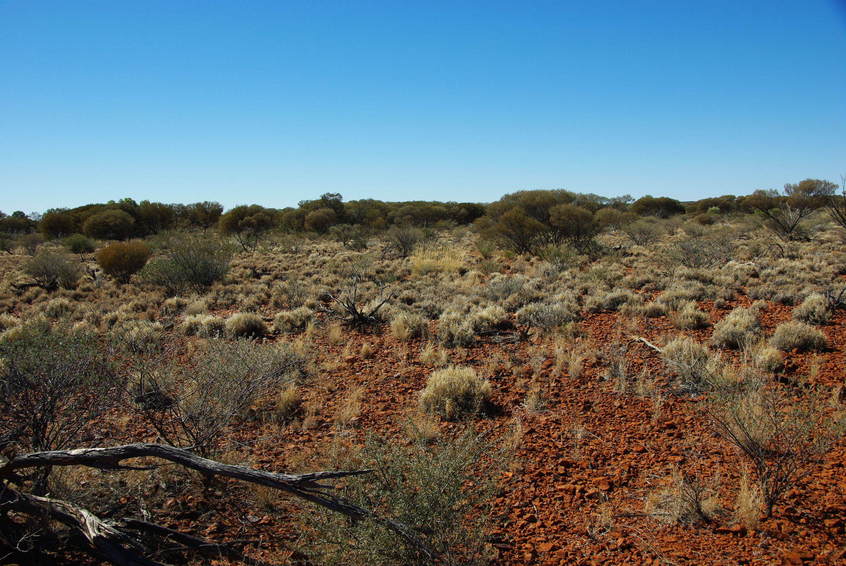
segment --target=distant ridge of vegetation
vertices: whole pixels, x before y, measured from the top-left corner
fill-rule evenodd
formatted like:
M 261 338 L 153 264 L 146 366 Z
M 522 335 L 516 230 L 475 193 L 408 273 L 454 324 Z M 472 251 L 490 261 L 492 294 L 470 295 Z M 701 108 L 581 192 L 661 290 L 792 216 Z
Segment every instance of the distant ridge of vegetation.
M 628 195 L 611 198 L 562 190 L 524 190 L 508 194 L 490 204 L 428 201 L 387 202 L 371 199 L 344 201 L 340 193 L 325 193 L 316 199 L 301 201 L 298 206 L 275 209 L 255 204 L 237 206 L 225 212 L 221 203 L 207 201 L 188 204 L 173 204 L 125 199 L 70 208 L 57 208 L 29 216 L 18 210 L 8 216 L 0 211 L 0 234 L 13 237 L 37 232 L 47 239 L 65 238 L 78 234 L 102 240 L 123 240 L 148 236 L 170 229 L 208 229 L 216 226 L 223 234 L 232 236 L 246 249 L 254 248 L 262 234 L 274 230 L 290 233 L 328 234 L 345 243 L 394 227 L 435 228 L 474 224 L 489 237 L 520 253 L 533 252 L 540 246 L 568 241 L 578 247 L 603 228 L 629 225 L 643 217 L 665 218 L 684 214 L 693 216 L 703 224 L 713 223 L 721 214 L 756 213 L 781 239 L 797 239 L 799 222 L 810 213 L 821 208 L 827 208 L 836 222 L 846 224 L 846 191 L 830 181 L 807 179 L 798 183 L 785 185 L 784 191 L 758 190 L 747 196 L 727 195 L 686 202 L 666 197 L 643 196 L 637 200 Z

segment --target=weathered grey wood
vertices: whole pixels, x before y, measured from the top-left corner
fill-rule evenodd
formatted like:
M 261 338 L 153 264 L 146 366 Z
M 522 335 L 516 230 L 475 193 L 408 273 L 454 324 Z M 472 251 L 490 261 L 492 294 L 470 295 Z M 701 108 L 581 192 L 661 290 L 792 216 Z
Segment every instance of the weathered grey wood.
M 207 475 L 228 477 L 280 490 L 347 516 L 354 520 L 367 519 L 380 523 L 433 560 L 437 557 L 437 553 L 404 524 L 382 517 L 367 509 L 327 492 L 332 487 L 318 483 L 325 480 L 342 478 L 370 473 L 370 470 L 339 471 L 324 471 L 297 475 L 277 473 L 222 463 L 199 456 L 185 449 L 155 443 L 136 443 L 110 447 L 47 451 L 16 456 L 0 467 L 0 478 L 12 481 L 17 470 L 40 467 L 80 465 L 100 469 L 136 469 L 121 465 L 124 460 L 135 458 L 157 458 L 176 463 Z
M 44 516 L 72 528 L 82 535 L 103 558 L 118 566 L 164 566 L 160 563 L 149 559 L 142 555 L 143 550 L 138 543 L 108 523 L 102 520 L 88 510 L 65 501 L 27 494 L 5 486 L 0 492 L 0 509 L 9 509 L 35 516 Z M 123 544 L 137 550 L 134 551 L 124 548 Z

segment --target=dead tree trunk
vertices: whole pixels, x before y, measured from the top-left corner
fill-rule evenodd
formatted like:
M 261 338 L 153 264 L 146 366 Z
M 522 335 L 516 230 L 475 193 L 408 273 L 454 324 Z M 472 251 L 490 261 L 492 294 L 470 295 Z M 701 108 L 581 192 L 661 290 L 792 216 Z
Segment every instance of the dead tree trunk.
M 352 502 L 328 492 L 333 487 L 319 482 L 370 473 L 370 470 L 339 471 L 326 471 L 295 475 L 278 473 L 222 463 L 198 456 L 187 450 L 160 444 L 138 443 L 112 447 L 49 451 L 17 456 L 0 466 L 0 512 L 16 511 L 35 517 L 41 516 L 62 523 L 82 535 L 96 553 L 117 566 L 150 566 L 160 564 L 145 557 L 149 550 L 132 534 L 136 530 L 159 535 L 189 548 L 214 547 L 221 549 L 220 545 L 141 520 L 108 521 L 99 519 L 93 513 L 70 502 L 27 494 L 20 490 L 21 477 L 17 472 L 51 466 L 71 466 L 78 465 L 105 470 L 152 469 L 148 467 L 127 466 L 122 464 L 125 460 L 137 458 L 155 458 L 169 461 L 211 477 L 218 475 L 280 490 L 356 520 L 366 519 L 378 522 L 433 560 L 438 555 L 407 526 L 379 515 Z

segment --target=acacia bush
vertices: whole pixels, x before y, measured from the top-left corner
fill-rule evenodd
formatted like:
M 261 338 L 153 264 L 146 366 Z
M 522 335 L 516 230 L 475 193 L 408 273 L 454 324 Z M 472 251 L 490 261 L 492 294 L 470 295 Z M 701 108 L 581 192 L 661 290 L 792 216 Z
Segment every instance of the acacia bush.
M 63 243 L 67 249 L 73 253 L 79 254 L 90 253 L 94 251 L 96 246 L 94 240 L 82 234 L 74 234 L 64 239 Z
M 82 226 L 83 233 L 89 237 L 106 240 L 111 239 L 118 240 L 122 240 L 131 236 L 135 228 L 135 219 L 128 213 L 119 209 L 108 209 L 89 216 Z
M 251 340 L 242 339 L 233 341 L 213 340 L 206 342 L 203 348 L 197 352 L 190 366 L 155 362 L 140 367 L 135 387 L 135 402 L 140 411 L 166 442 L 175 446 L 193 446 L 201 455 L 210 455 L 216 448 L 216 442 L 229 424 L 237 418 L 244 417 L 251 404 L 262 396 L 268 395 L 302 379 L 308 373 L 308 360 L 288 344 L 263 345 Z
M 402 258 L 407 257 L 413 252 L 416 246 L 424 240 L 425 235 L 422 229 L 411 226 L 393 226 L 385 232 L 384 238 L 387 251 L 396 255 Z
M 184 236 L 170 243 L 165 257 L 151 261 L 141 272 L 142 277 L 150 283 L 163 286 L 171 293 L 180 293 L 188 291 L 201 292 L 226 275 L 232 255 L 231 248 L 212 238 L 205 238 Z
M 24 265 L 24 271 L 34 279 L 39 286 L 47 290 L 54 290 L 60 287 L 67 289 L 73 289 L 82 275 L 82 270 L 80 264 L 76 259 L 64 252 L 45 250 L 41 250 Z
M 747 381 L 747 386 L 742 388 L 725 388 L 716 390 L 709 401 L 708 412 L 718 433 L 735 445 L 751 466 L 761 494 L 765 515 L 769 517 L 780 498 L 808 473 L 844 431 L 842 418 L 828 410 L 826 396 L 815 390 L 802 391 L 798 396 L 773 383 L 755 379 Z
M 131 277 L 145 266 L 152 253 L 149 247 L 144 242 L 136 241 L 114 243 L 100 249 L 95 256 L 98 264 L 104 272 L 122 283 L 127 283 Z
M 339 494 L 360 505 L 379 510 L 384 517 L 406 525 L 413 535 L 441 558 L 434 560 L 418 548 L 401 539 L 381 522 L 367 518 L 352 523 L 342 516 L 320 509 L 310 509 L 301 515 L 306 534 L 301 551 L 315 564 L 345 566 L 405 565 L 420 566 L 438 563 L 474 566 L 488 563 L 491 557 L 486 549 L 486 531 L 494 499 L 495 479 L 508 458 L 508 453 L 472 431 L 467 431 L 454 440 L 442 440 L 429 443 L 419 440 L 410 445 L 369 437 L 360 453 L 332 462 L 335 469 L 372 469 L 375 473 L 350 479 Z
M 43 451 L 73 447 L 96 418 L 116 403 L 119 398 L 119 381 L 110 365 L 108 353 L 93 334 L 60 326 L 54 328 L 44 320 L 19 326 L 4 334 L 0 340 L 0 359 L 5 360 L 0 385 L 0 411 L 4 416 L 0 420 L 0 438 L 5 443 L 13 443 L 23 451 Z M 49 468 L 45 473 L 36 477 L 34 493 L 42 494 L 46 491 Z
M 245 251 L 254 250 L 263 235 L 277 225 L 274 211 L 258 205 L 242 205 L 234 208 L 219 217 L 218 228 L 222 234 L 233 236 Z

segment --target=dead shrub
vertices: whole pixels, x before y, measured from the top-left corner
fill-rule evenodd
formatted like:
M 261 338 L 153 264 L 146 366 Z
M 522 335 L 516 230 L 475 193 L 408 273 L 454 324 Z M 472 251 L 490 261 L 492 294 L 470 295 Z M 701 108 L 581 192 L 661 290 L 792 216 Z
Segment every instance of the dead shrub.
M 717 491 L 714 487 L 706 484 L 694 476 L 682 473 L 678 468 L 674 468 L 665 486 L 653 492 L 647 497 L 645 508 L 647 514 L 659 517 L 666 522 L 676 524 L 686 524 L 709 523 L 721 512 Z
M 55 290 L 61 287 L 67 289 L 74 289 L 82 273 L 80 262 L 66 252 L 57 252 L 46 250 L 41 250 L 24 265 L 24 271 L 35 280 L 37 285 L 49 291 Z
M 803 477 L 810 472 L 836 439 L 843 433 L 843 422 L 826 407 L 827 396 L 811 389 L 797 396 L 772 383 L 751 380 L 742 387 L 717 389 L 709 401 L 708 413 L 718 433 L 735 445 L 753 469 L 764 507 L 765 514 L 768 518 L 779 499 Z

